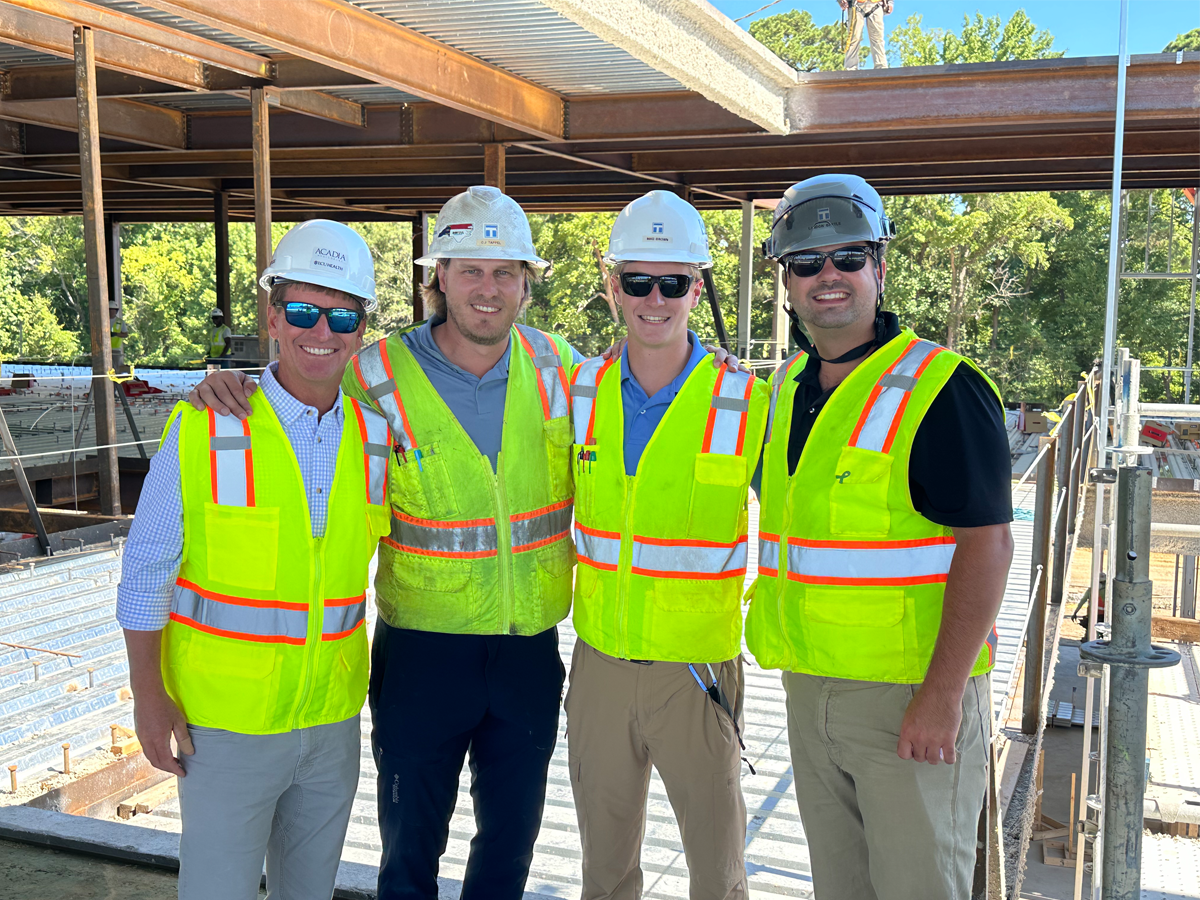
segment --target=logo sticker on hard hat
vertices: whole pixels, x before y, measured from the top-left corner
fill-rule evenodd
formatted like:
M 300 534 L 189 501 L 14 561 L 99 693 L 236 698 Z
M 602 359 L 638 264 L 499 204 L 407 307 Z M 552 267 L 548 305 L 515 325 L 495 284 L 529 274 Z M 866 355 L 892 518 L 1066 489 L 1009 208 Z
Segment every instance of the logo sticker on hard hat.
M 448 236 L 458 243 L 473 232 L 474 225 L 471 223 L 449 225 L 442 229 L 437 234 L 438 237 L 444 237 Z
M 672 237 L 665 235 L 665 230 L 664 223 L 660 222 L 653 222 L 651 225 L 651 234 L 643 236 L 643 241 L 655 243 L 672 243 Z
M 311 268 L 328 270 L 344 276 L 348 262 L 346 255 L 340 251 L 330 248 L 318 247 L 313 250 Z
M 664 234 L 664 227 L 663 223 L 652 223 L 652 233 L 657 234 Z
M 478 244 L 484 246 L 495 246 L 500 247 L 504 246 L 504 241 L 498 238 L 498 224 L 483 224 L 483 238 L 478 241 Z
M 830 222 L 830 208 L 819 208 L 817 212 L 817 222 Z

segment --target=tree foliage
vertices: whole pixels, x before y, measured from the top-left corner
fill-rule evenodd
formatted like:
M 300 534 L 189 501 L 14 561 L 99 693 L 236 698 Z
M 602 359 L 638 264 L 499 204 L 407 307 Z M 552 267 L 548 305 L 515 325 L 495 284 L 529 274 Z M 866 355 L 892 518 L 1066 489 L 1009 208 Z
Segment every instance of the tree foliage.
M 834 71 L 843 69 L 845 34 L 844 30 L 836 24 L 816 26 L 809 12 L 802 10 L 792 10 L 757 20 L 749 25 L 749 33 L 788 64 L 801 72 Z
M 1193 51 L 1200 51 L 1200 28 L 1195 28 L 1185 33 L 1181 33 L 1173 40 L 1165 46 L 1163 52 L 1166 53 Z
M 925 29 L 922 25 L 922 15 L 912 14 L 903 26 L 894 29 L 888 39 L 890 55 L 898 56 L 901 66 L 939 65 L 1063 57 L 1065 51 L 1053 49 L 1054 37 L 1050 33 L 1038 29 L 1023 10 L 1017 10 L 1006 23 L 998 16 L 985 17 L 977 12 L 973 20 L 965 15 L 962 32 L 958 34 L 944 29 Z

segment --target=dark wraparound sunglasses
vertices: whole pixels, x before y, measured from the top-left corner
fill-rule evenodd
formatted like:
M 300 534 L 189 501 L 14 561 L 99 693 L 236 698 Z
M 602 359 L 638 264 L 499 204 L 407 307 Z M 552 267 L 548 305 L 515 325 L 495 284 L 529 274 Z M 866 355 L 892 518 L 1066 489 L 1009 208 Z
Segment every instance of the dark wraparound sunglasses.
M 631 296 L 640 298 L 648 296 L 657 283 L 661 294 L 664 298 L 675 299 L 682 297 L 688 292 L 693 282 L 692 276 L 683 274 L 674 274 L 654 276 L 642 273 L 621 273 L 620 282 L 623 292 Z
M 822 270 L 826 258 L 831 260 L 836 269 L 843 272 L 856 272 L 863 268 L 868 258 L 875 259 L 875 255 L 865 246 L 850 246 L 826 252 L 812 250 L 794 253 L 784 258 L 783 262 L 794 276 L 805 278 L 815 276 Z
M 364 314 L 359 310 L 343 308 L 326 308 L 304 302 L 287 302 L 282 305 L 286 321 L 292 326 L 305 329 L 311 329 L 316 325 L 322 315 L 326 316 L 331 333 L 350 334 L 358 329 Z

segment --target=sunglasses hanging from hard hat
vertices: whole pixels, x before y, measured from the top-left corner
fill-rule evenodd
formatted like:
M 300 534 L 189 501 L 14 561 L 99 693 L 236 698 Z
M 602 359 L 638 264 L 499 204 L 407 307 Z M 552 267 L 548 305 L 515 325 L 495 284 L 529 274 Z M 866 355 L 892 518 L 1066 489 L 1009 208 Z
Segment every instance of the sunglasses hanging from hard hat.
M 631 296 L 640 298 L 648 296 L 657 284 L 661 294 L 664 298 L 675 299 L 682 297 L 688 292 L 692 285 L 694 279 L 691 275 L 675 274 L 653 276 L 642 273 L 622 273 L 620 277 L 620 283 L 623 292 Z
M 784 257 L 781 262 L 786 265 L 792 274 L 804 278 L 816 276 L 823 268 L 826 257 L 831 260 L 836 269 L 846 273 L 859 271 L 864 267 L 868 257 L 875 259 L 874 254 L 864 246 L 842 247 L 828 252 L 812 250 L 801 251 Z
M 326 318 L 331 332 L 341 334 L 352 334 L 358 329 L 364 314 L 358 310 L 343 308 L 326 308 L 304 302 L 288 302 L 282 305 L 286 321 L 294 327 L 309 329 L 314 328 L 323 314 Z

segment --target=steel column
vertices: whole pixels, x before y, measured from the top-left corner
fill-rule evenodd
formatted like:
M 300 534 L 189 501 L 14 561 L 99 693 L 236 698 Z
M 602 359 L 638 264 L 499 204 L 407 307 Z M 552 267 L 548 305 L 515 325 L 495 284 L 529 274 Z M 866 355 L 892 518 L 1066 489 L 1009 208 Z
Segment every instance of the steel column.
M 742 230 L 740 250 L 738 293 L 738 354 L 744 359 L 749 359 L 751 335 L 751 307 L 753 272 L 753 230 L 754 206 L 752 201 L 742 201 Z
M 789 343 L 789 327 L 790 323 L 785 307 L 787 299 L 785 267 L 776 264 L 774 274 L 773 346 L 775 360 L 782 361 L 788 357 Z
M 215 292 L 216 306 L 224 312 L 226 324 L 234 328 L 231 303 L 229 229 L 229 194 L 223 191 L 216 191 L 213 195 L 214 219 Z
M 81 179 L 93 378 L 90 390 L 95 400 L 99 466 L 98 476 L 101 510 L 106 515 L 121 515 L 119 475 L 117 460 L 114 398 L 107 372 L 112 368 L 111 339 L 107 308 L 109 297 L 108 274 L 106 260 L 95 65 L 94 37 L 90 28 L 77 25 L 74 29 L 74 47 Z
M 1044 437 L 1039 440 L 1039 452 L 1044 451 L 1036 472 L 1035 514 L 1030 577 L 1031 584 L 1037 579 L 1039 567 L 1042 574 L 1034 594 L 1026 635 L 1022 724 L 1022 733 L 1035 735 L 1043 714 L 1042 699 L 1044 676 L 1045 632 L 1050 575 L 1052 517 L 1055 492 L 1054 483 L 1056 441 L 1052 438 Z
M 484 184 L 496 187 L 502 192 L 506 190 L 505 184 L 506 178 L 506 158 L 505 145 L 497 143 L 489 143 L 484 145 Z
M 1056 440 L 1056 476 L 1053 532 L 1054 536 L 1050 605 L 1062 604 L 1067 576 L 1068 509 L 1069 505 L 1074 428 L 1074 406 L 1068 406 L 1066 414 L 1058 429 Z
M 425 256 L 428 250 L 428 226 L 429 214 L 421 213 L 412 221 L 412 294 L 413 322 L 423 321 L 425 317 L 424 302 L 420 286 L 428 281 L 428 267 L 417 264 L 417 260 Z
M 254 186 L 256 267 L 256 280 L 270 263 L 273 249 L 272 230 L 269 121 L 269 108 L 265 91 L 260 88 L 251 89 L 252 146 Z M 257 323 L 259 342 L 259 358 L 263 365 L 273 358 L 273 346 L 268 334 L 267 315 L 269 293 L 257 285 Z

